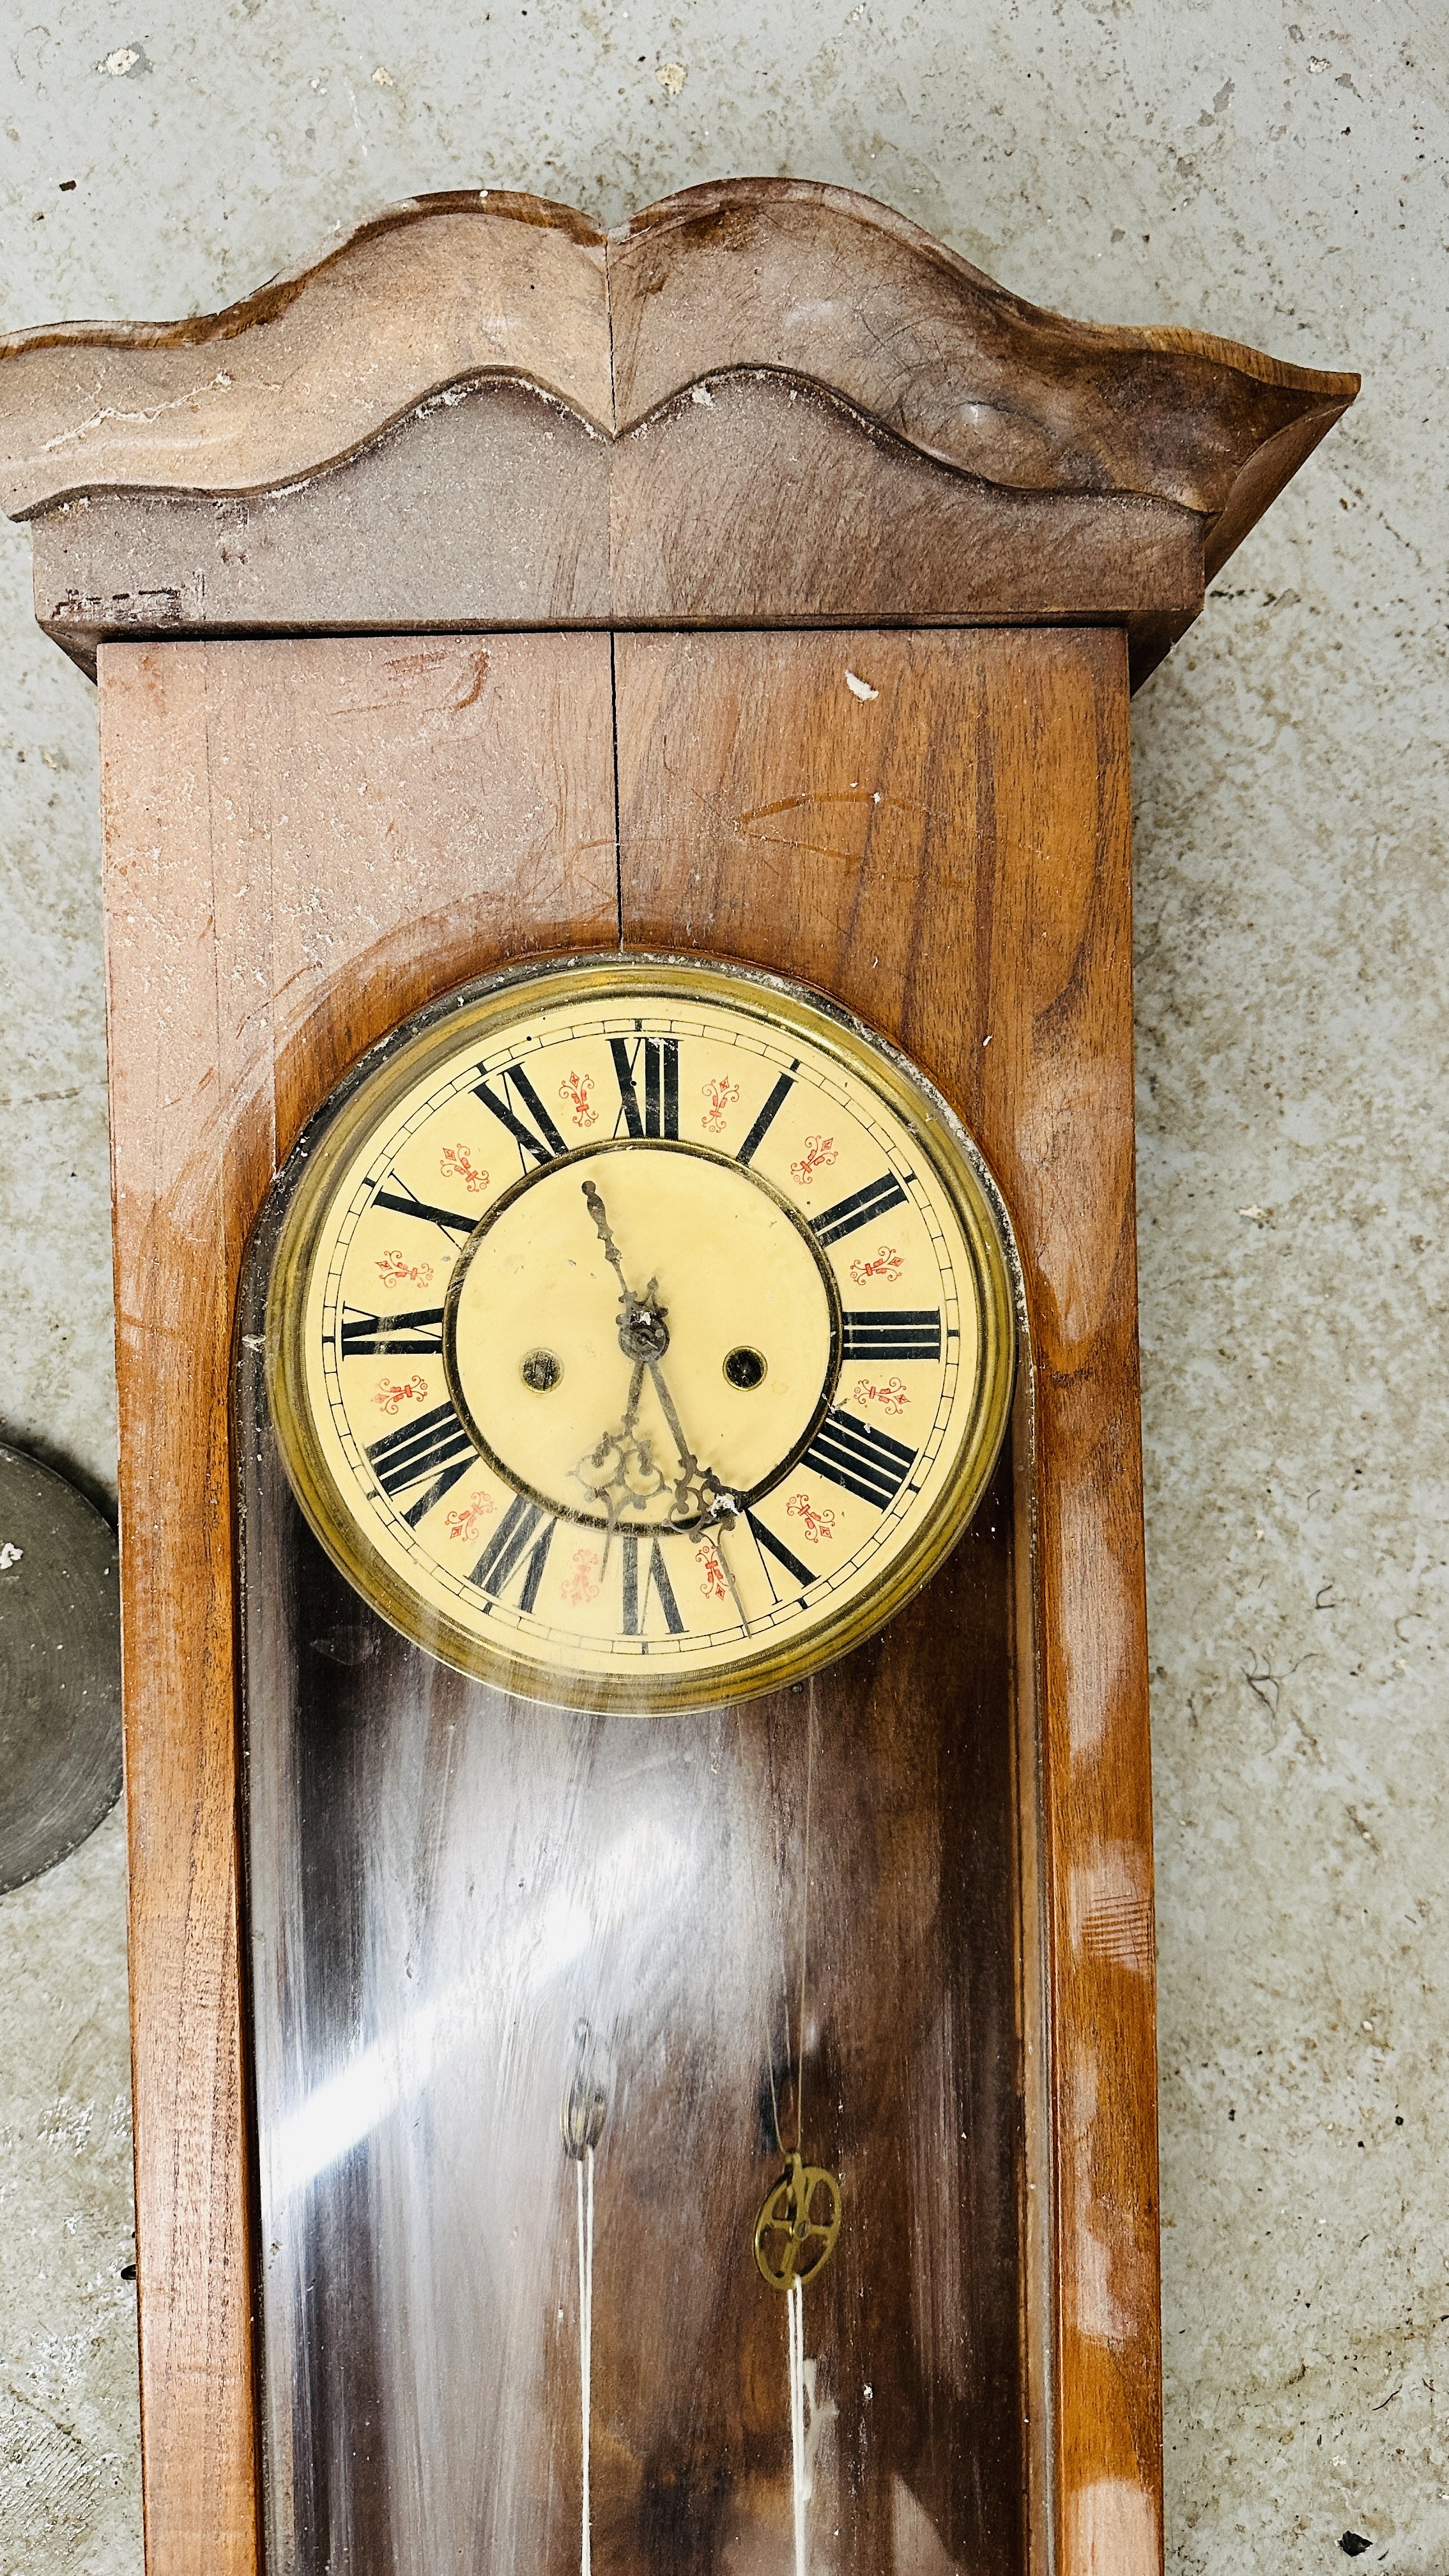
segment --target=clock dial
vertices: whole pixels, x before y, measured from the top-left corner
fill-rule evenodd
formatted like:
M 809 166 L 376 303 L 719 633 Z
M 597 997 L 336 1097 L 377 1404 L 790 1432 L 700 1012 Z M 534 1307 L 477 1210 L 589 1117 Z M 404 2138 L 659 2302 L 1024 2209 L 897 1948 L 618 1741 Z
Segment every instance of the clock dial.
M 801 1676 L 871 1633 L 925 1580 L 967 1522 L 994 1462 L 1009 1406 L 1014 1350 L 1012 1276 L 1004 1218 L 979 1159 L 940 1097 L 902 1057 L 816 994 L 708 961 L 610 957 L 514 971 L 435 1004 L 364 1060 L 305 1136 L 279 1186 L 288 1198 L 268 1295 L 266 1351 L 274 1415 L 293 1487 L 319 1538 L 360 1591 L 398 1627 L 443 1659 L 521 1694 L 563 1705 L 657 1711 L 741 1698 Z

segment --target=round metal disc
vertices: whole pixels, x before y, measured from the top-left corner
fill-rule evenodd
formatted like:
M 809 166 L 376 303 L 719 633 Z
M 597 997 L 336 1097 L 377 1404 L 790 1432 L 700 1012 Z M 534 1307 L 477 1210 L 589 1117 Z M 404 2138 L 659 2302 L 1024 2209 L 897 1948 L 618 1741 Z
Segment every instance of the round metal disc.
M 122 1779 L 117 1540 L 103 1516 L 66 1480 L 34 1459 L 0 1444 L 0 1893 L 33 1878 L 77 1848 L 115 1803 Z

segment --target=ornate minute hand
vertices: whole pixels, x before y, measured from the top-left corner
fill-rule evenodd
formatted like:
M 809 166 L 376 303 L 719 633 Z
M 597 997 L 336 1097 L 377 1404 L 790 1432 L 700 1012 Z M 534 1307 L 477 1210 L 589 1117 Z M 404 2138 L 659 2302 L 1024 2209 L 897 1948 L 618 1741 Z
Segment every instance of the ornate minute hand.
M 606 1256 L 621 1286 L 619 1336 L 626 1355 L 633 1361 L 647 1363 L 660 1357 L 668 1348 L 667 1309 L 657 1302 L 657 1278 L 651 1278 L 643 1298 L 637 1298 L 629 1288 L 601 1194 L 591 1181 L 583 1182 L 583 1194 Z
M 669 1346 L 668 1311 L 658 1298 L 658 1278 L 652 1276 L 641 1299 L 629 1287 L 600 1192 L 591 1181 L 583 1182 L 583 1193 L 606 1256 L 620 1284 L 619 1340 L 624 1353 L 634 1364 L 630 1412 L 637 1406 L 640 1367 L 647 1368 L 678 1455 L 681 1472 L 675 1486 L 673 1525 L 684 1534 L 708 1532 L 743 1625 L 748 1624 L 743 1602 L 720 1541 L 722 1532 L 733 1527 L 738 1503 L 713 1468 L 702 1469 L 688 1441 L 660 1365 Z

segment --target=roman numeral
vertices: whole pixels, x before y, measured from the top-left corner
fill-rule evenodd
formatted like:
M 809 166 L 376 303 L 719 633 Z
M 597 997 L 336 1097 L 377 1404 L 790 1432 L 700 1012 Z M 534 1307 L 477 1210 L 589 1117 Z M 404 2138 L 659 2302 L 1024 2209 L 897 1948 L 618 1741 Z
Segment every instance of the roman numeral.
M 918 1453 L 891 1436 L 864 1423 L 842 1408 L 831 1409 L 810 1447 L 804 1452 L 803 1463 L 839 1486 L 881 1509 L 896 1496 Z
M 475 1087 L 476 1095 L 516 1140 L 521 1152 L 531 1156 L 540 1167 L 567 1152 L 566 1143 L 526 1073 L 518 1068 L 507 1068 L 495 1079 L 500 1087 L 495 1092 L 486 1081 Z
M 789 1576 L 802 1593 L 815 1578 L 812 1570 L 804 1565 L 781 1540 L 747 1509 L 743 1516 L 760 1554 L 762 1567 L 774 1598 L 778 1602 L 780 1595 L 765 1557 L 768 1552 Z
M 639 1571 L 639 1540 L 637 1534 L 625 1533 L 622 1540 L 623 1570 L 623 1633 L 627 1636 L 641 1636 L 648 1611 L 650 1589 L 656 1593 L 670 1635 L 682 1634 L 684 1626 L 665 1564 L 660 1541 L 651 1538 L 641 1598 Z
M 368 1445 L 366 1453 L 383 1491 L 391 1500 L 427 1479 L 424 1491 L 401 1516 L 414 1528 L 470 1468 L 476 1455 L 472 1441 L 450 1401 Z
M 622 1106 L 613 1131 L 617 1137 L 621 1119 L 631 1137 L 679 1138 L 679 1041 L 673 1038 L 636 1040 L 633 1045 L 618 1036 L 609 1041 Z M 637 1080 L 641 1050 L 643 1061 L 643 1104 L 641 1109 Z
M 421 1357 L 442 1355 L 443 1308 L 415 1310 L 383 1316 L 345 1307 L 340 1327 L 340 1356 L 390 1356 Z
M 517 1604 L 523 1612 L 533 1612 L 557 1521 L 540 1506 L 520 1494 L 514 1498 L 473 1571 L 471 1580 L 495 1600 L 501 1600 L 509 1583 L 521 1569 L 524 1576 Z
M 822 1246 L 830 1244 L 879 1218 L 888 1209 L 904 1202 L 906 1193 L 893 1174 L 885 1173 L 876 1180 L 830 1207 L 813 1220 L 813 1230 Z
M 784 1074 L 777 1079 L 755 1119 L 735 1158 L 739 1163 L 748 1165 L 777 1115 L 793 1086 L 792 1075 Z
M 464 1239 L 471 1235 L 479 1221 L 477 1216 L 458 1212 L 421 1200 L 394 1175 L 389 1176 L 394 1186 L 378 1192 L 373 1202 L 374 1207 L 408 1215 L 437 1226 L 449 1236 Z
M 843 1356 L 847 1359 L 939 1359 L 941 1350 L 941 1319 L 939 1310 L 846 1310 L 843 1315 Z

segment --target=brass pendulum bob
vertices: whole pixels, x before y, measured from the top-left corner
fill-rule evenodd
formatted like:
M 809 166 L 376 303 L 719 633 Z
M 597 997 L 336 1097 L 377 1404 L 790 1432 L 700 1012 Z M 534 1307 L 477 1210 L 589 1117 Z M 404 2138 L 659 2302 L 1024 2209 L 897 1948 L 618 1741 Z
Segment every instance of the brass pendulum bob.
M 797 2280 L 802 2288 L 817 2276 L 834 2250 L 841 2224 L 842 2202 L 838 2181 L 827 2169 L 806 2165 L 798 2152 L 786 2156 L 784 2173 L 768 2191 L 756 2217 L 753 2233 L 754 2256 L 761 2276 L 771 2287 L 787 2292 Z

